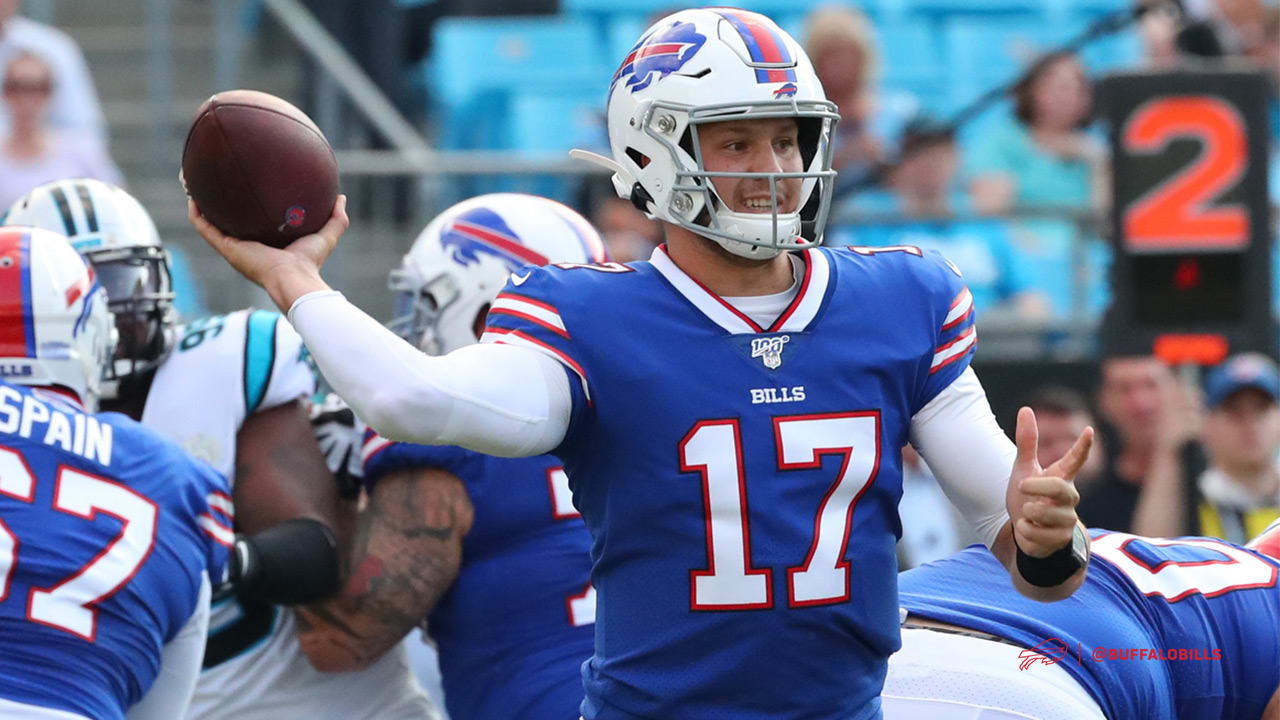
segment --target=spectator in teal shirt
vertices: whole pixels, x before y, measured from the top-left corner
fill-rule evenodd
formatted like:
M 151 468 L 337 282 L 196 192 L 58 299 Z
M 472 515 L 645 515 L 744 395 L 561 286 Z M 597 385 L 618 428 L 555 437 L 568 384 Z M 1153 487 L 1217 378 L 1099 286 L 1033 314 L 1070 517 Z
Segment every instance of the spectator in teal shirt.
M 1092 88 L 1083 67 L 1074 53 L 1050 53 L 1032 65 L 1013 91 L 1014 116 L 983 133 L 968 151 L 967 164 L 973 208 L 982 214 L 1005 214 L 1014 209 L 1039 206 L 1084 210 L 1101 208 L 1109 191 L 1108 166 L 1104 146 L 1086 132 L 1092 116 Z M 1106 275 L 1111 250 L 1096 237 L 1082 233 L 1073 220 L 1050 218 L 1024 218 L 1010 224 L 1016 243 L 1029 262 L 1036 286 L 1048 298 L 1052 315 L 1059 319 L 1096 316 L 1105 306 L 1108 298 Z
M 828 243 L 879 247 L 901 245 L 936 249 L 955 264 L 963 274 L 979 313 L 1005 312 L 1028 318 L 1042 318 L 1047 312 L 1047 301 L 1032 285 L 1031 273 L 1026 259 L 1013 243 L 1006 223 L 995 219 L 955 219 L 951 198 L 959 159 L 952 130 L 918 120 L 908 126 L 900 141 L 900 156 L 888 176 L 896 211 L 914 219 L 904 223 L 866 225 L 829 232 Z
M 1106 164 L 1103 146 L 1084 132 L 1091 119 L 1092 89 L 1083 67 L 1072 53 L 1054 53 L 1038 61 L 1014 89 L 1015 117 L 985 132 L 970 150 L 967 160 L 974 206 L 979 212 L 993 214 L 1005 213 L 1015 206 L 1045 205 L 1083 207 L 1094 205 L 1104 196 Z

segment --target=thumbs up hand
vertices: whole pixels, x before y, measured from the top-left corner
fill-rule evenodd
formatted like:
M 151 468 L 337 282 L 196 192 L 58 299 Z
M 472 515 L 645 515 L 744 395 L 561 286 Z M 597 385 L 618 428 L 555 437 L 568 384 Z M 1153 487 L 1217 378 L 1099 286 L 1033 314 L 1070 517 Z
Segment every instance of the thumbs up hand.
M 1015 434 L 1017 452 L 1006 496 L 1006 506 L 1012 522 L 1014 538 L 1017 545 L 1026 555 L 1037 558 L 1047 557 L 1071 543 L 1073 530 L 1078 520 L 1076 513 L 1079 495 L 1074 485 L 1075 477 L 1087 459 L 1092 445 L 1094 432 L 1092 428 L 1086 428 L 1065 455 L 1046 468 L 1042 468 L 1037 459 L 1038 431 L 1034 411 L 1024 406 L 1018 413 Z

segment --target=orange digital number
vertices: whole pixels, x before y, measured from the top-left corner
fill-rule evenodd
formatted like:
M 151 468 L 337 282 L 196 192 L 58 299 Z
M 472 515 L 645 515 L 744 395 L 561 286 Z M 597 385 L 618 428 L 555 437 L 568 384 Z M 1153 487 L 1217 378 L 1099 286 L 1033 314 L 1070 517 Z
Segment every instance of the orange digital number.
M 1126 242 L 1133 250 L 1192 249 L 1239 250 L 1249 243 L 1249 216 L 1243 203 L 1212 205 L 1213 201 L 1241 179 L 1247 167 L 1247 142 L 1244 121 L 1234 106 L 1218 98 L 1206 96 L 1182 96 L 1157 99 L 1142 106 L 1130 117 L 1123 131 L 1124 147 L 1129 154 L 1155 154 L 1164 150 L 1174 139 L 1188 138 L 1200 141 L 1201 151 L 1193 161 L 1157 185 L 1125 209 L 1123 223 Z

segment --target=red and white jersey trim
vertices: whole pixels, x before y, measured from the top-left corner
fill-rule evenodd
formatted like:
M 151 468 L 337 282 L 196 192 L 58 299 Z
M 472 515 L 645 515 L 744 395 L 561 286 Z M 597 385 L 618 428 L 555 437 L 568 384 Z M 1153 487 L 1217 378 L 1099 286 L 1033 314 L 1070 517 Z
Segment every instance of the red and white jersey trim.
M 953 301 L 949 311 L 940 330 L 944 332 L 964 322 L 973 313 L 973 298 L 967 286 L 957 296 Z
M 805 250 L 801 255 L 806 265 L 803 279 L 797 297 L 775 322 L 767 330 L 684 272 L 671 260 L 663 246 L 659 246 L 653 253 L 649 261 L 660 274 L 684 297 L 709 319 L 731 334 L 755 334 L 767 332 L 799 332 L 804 330 L 818 314 L 826 294 L 830 276 L 829 261 L 821 251 Z
M 481 338 L 481 343 L 489 343 L 506 344 L 528 348 L 548 356 L 561 363 L 577 374 L 581 381 L 586 398 L 590 403 L 591 397 L 585 371 L 580 364 L 567 354 L 551 345 L 518 330 L 488 327 Z
M 230 528 L 226 527 L 207 513 L 202 513 L 197 518 L 197 523 L 200 528 L 214 540 L 223 546 L 230 547 L 234 544 L 235 536 L 234 531 Z
M 954 339 L 938 347 L 932 359 L 930 374 L 955 361 L 962 357 L 977 341 L 976 327 L 969 327 Z
M 366 439 L 362 445 L 361 458 L 362 465 L 368 463 L 371 458 L 379 452 L 392 444 L 392 441 L 374 433 Z
M 197 516 L 197 525 L 215 541 L 229 548 L 234 542 L 235 534 L 233 529 L 234 517 L 234 505 L 231 497 L 224 493 L 215 491 L 207 494 L 205 500 L 210 511 Z
M 569 334 L 558 312 L 554 307 L 545 303 L 509 293 L 501 293 L 490 306 L 490 313 L 510 315 L 524 319 L 556 333 L 563 337 L 568 338 Z
M 229 518 L 234 518 L 234 507 L 232 499 L 224 493 L 220 492 L 214 492 L 209 494 L 206 498 L 207 503 L 211 509 L 216 510 L 224 514 Z

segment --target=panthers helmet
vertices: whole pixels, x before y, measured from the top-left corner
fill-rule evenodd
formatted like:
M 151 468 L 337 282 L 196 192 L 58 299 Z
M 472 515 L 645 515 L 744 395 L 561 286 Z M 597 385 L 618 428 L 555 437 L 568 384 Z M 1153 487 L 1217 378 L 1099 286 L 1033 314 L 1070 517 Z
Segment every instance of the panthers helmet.
M 0 377 L 15 384 L 46 387 L 57 386 L 73 392 L 90 412 L 96 410 L 102 374 L 114 351 L 114 328 L 106 297 L 92 270 L 64 236 L 41 228 L 0 227 Z
M 732 7 L 684 10 L 665 17 L 646 30 L 614 74 L 608 98 L 607 121 L 613 162 L 595 155 L 595 160 L 613 170 L 615 190 L 649 215 L 714 240 L 731 253 L 748 258 L 768 259 L 783 250 L 809 247 L 820 243 L 830 206 L 835 173 L 831 168 L 833 130 L 838 117 L 835 105 L 827 100 L 807 55 L 797 42 L 766 16 Z M 724 121 L 782 117 L 796 118 L 803 168 L 801 172 L 713 172 L 704 166 L 698 139 L 699 125 Z M 719 195 L 711 179 L 717 177 L 761 178 L 769 183 L 772 210 L 768 213 L 734 212 Z M 802 178 L 801 193 L 795 212 L 779 212 L 777 182 L 789 178 Z M 590 160 L 592 154 L 575 151 Z
M 55 181 L 35 188 L 9 208 L 3 224 L 31 226 L 66 234 L 74 247 L 90 261 L 106 293 L 117 324 L 119 343 L 115 359 L 106 369 L 105 378 L 112 381 L 156 367 L 167 355 L 174 343 L 177 320 L 169 261 L 151 217 L 137 200 L 120 188 L 91 178 Z M 106 389 L 109 396 L 116 383 L 111 381 Z
M 570 208 L 549 199 L 524 194 L 498 193 L 475 197 L 452 206 L 431 221 L 415 241 L 399 267 L 390 272 L 389 287 L 396 293 L 394 317 L 387 327 L 429 354 L 443 354 L 478 341 L 474 326 L 481 311 L 497 297 L 511 273 L 526 265 L 540 266 L 555 263 L 595 263 L 607 260 L 602 239 L 586 220 Z

